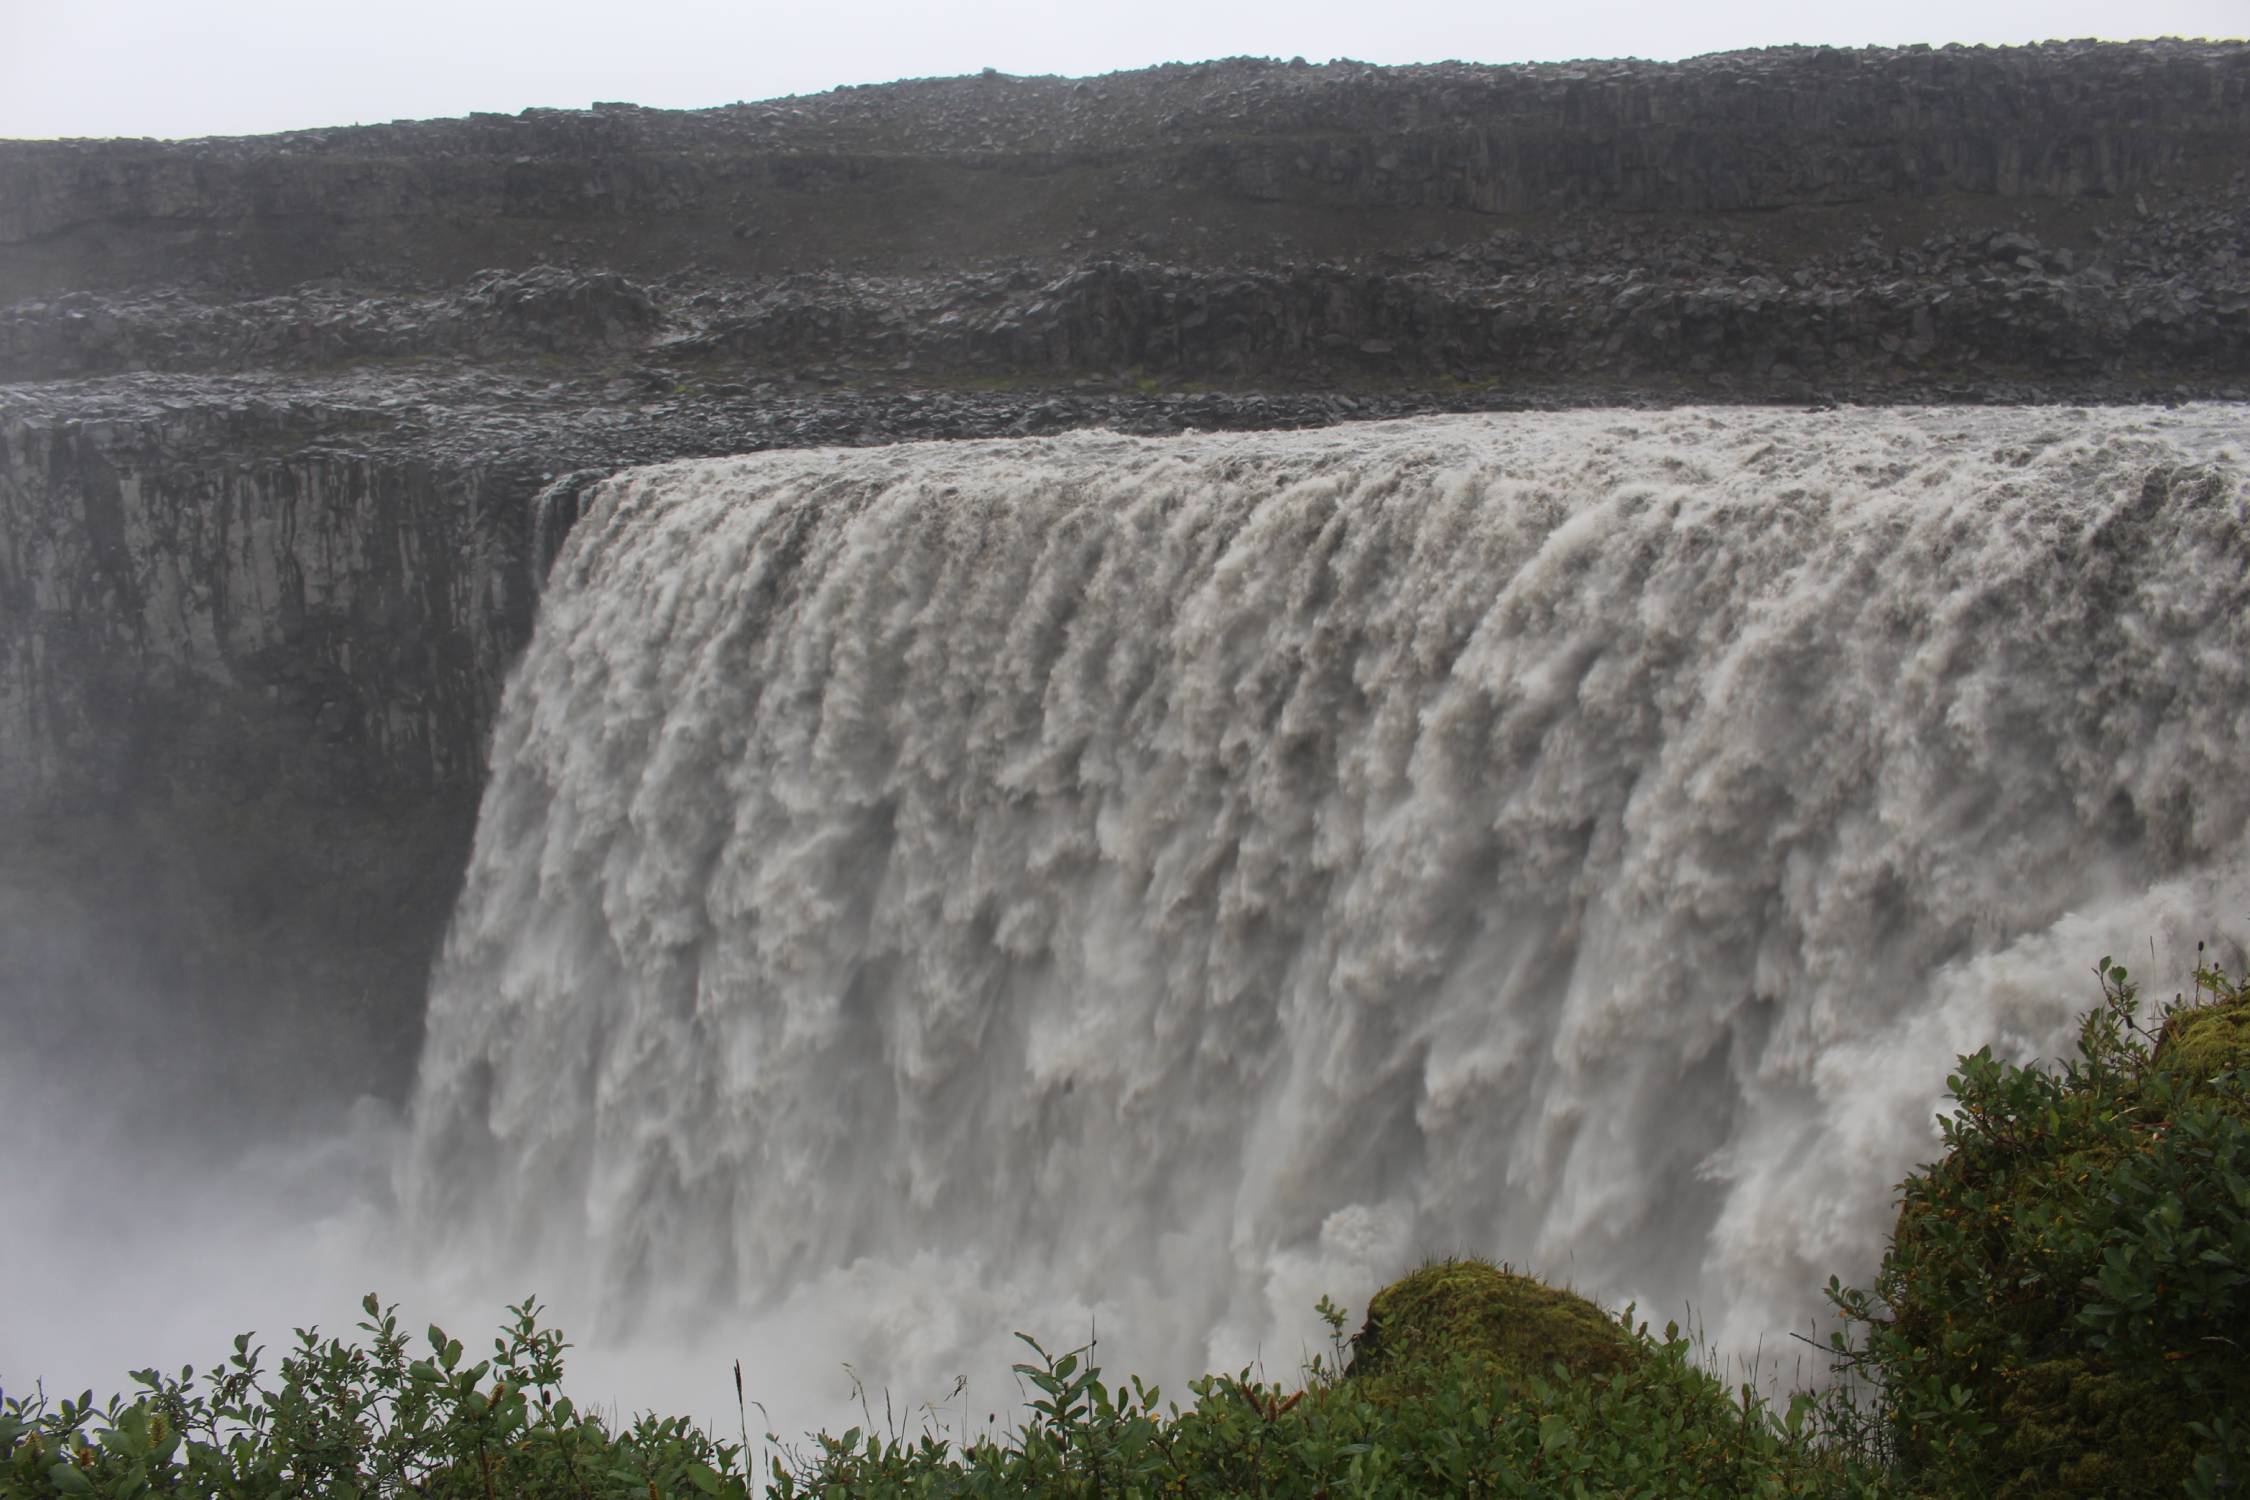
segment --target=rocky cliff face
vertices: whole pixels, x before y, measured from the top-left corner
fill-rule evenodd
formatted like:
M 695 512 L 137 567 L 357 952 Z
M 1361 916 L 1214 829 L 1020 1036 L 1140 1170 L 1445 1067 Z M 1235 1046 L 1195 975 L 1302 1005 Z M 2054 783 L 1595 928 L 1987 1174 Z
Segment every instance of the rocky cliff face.
M 179 1062 L 176 1035 L 226 1031 L 224 1055 L 179 1072 L 182 1098 L 231 1099 L 283 1057 L 304 1094 L 396 1089 L 414 1049 L 421 985 L 459 874 L 498 686 L 528 631 L 543 556 L 585 482 L 627 463 L 786 445 L 1050 431 L 1288 425 L 1435 409 L 1689 399 L 1835 401 L 2250 398 L 2250 47 L 2069 43 L 2023 49 L 1785 50 L 1683 62 L 1384 69 L 1239 60 L 1090 79 L 938 79 L 682 114 L 611 105 L 213 142 L 0 142 L 0 825 L 1 1011 L 44 1048 L 86 1036 Z
M 493 504 L 490 477 L 467 465 L 391 460 L 332 446 L 285 410 L 254 402 L 232 409 L 90 421 L 16 410 L 0 426 L 0 524 L 10 538 L 9 604 L 36 628 L 11 633 L 0 691 L 0 764 L 15 785 L 41 784 L 66 797 L 102 796 L 152 750 L 134 727 L 152 714 L 183 726 L 212 715 L 296 719 L 320 743 L 351 746 L 370 784 L 432 785 L 475 781 L 479 731 L 531 612 L 519 510 Z
M 335 419 L 265 402 L 106 412 L 85 392 L 66 413 L 18 397 L 0 423 L 0 609 L 0 802 L 13 836 L 0 876 L 10 958 L 0 1003 L 35 1048 L 100 1034 L 87 1065 L 128 1063 L 145 1078 L 204 1071 L 190 1099 L 324 1090 L 338 1073 L 364 1086 L 395 1085 L 411 1060 L 413 1007 L 430 938 L 443 922 L 478 790 L 482 729 L 531 614 L 526 550 L 510 478 L 472 464 L 354 451 Z M 208 1070 L 181 1068 L 185 1037 L 229 1040 L 198 1051 Z M 159 996 L 166 1025 L 134 1023 Z

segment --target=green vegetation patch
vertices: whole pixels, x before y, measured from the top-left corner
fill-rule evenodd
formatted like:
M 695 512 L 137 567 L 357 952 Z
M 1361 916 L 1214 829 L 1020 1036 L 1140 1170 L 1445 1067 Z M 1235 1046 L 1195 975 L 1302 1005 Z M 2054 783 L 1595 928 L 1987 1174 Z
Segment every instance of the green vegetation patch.
M 1644 1343 L 1632 1330 L 1585 1299 L 1479 1258 L 1436 1261 L 1382 1290 L 1372 1299 L 1364 1326 L 1353 1341 L 1353 1359 L 1348 1373 L 1359 1379 L 1396 1379 L 1465 1359 L 1519 1380 L 1558 1372 L 1565 1376 L 1603 1375 L 1645 1355 Z
M 2105 1001 L 2084 1023 L 2078 1058 L 2057 1071 L 2000 1064 L 1987 1049 L 1962 1059 L 1949 1083 L 1958 1109 L 1944 1124 L 1946 1155 L 1905 1182 L 1896 1229 L 1872 1295 L 1831 1288 L 1844 1310 L 1869 1328 L 1860 1360 L 1879 1386 L 1890 1437 L 1904 1472 L 1938 1492 L 2020 1500 L 2133 1495 L 2219 1495 L 2250 1471 L 2250 1075 L 2241 1067 L 2249 1008 L 2243 987 L 2216 970 L 2199 970 L 2196 995 L 2144 1029 L 2131 977 L 2105 958 L 2100 967 Z
M 2250 1006 L 2237 988 L 2224 1001 L 2173 1010 L 2166 1018 L 2152 1053 L 2153 1064 L 2183 1077 L 2191 1084 L 2208 1084 L 2222 1097 L 2241 1104 L 2244 1096 L 2242 1088 L 2224 1089 L 2218 1076 L 2225 1073 L 2250 1074 Z

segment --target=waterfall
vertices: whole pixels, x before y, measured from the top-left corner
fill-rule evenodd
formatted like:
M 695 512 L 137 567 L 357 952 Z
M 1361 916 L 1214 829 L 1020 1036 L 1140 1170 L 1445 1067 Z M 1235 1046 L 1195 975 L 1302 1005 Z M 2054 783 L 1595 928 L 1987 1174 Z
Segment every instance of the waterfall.
M 1177 1374 L 1296 1348 L 1318 1294 L 1355 1298 L 1429 1254 L 1474 1250 L 1662 1317 L 1689 1305 L 1720 1340 L 1747 1343 L 1816 1309 L 1826 1276 L 1871 1271 L 1899 1177 L 1929 1156 L 1951 1057 L 1985 1043 L 2018 1058 L 2065 1051 L 2105 951 L 2174 988 L 2202 939 L 2238 961 L 2250 926 L 2250 540 L 2239 407 L 2177 409 L 1582 412 L 1434 419 L 1306 432 L 921 444 L 666 464 L 607 480 L 563 546 L 499 720 L 474 856 L 438 977 L 401 1183 L 415 1234 L 503 1261 L 569 1266 L 627 1319 L 664 1304 L 717 1320 L 840 1278 L 939 1345 L 1032 1326 L 1018 1298 L 1087 1310 Z M 838 1336 L 817 1358 L 882 1360 Z

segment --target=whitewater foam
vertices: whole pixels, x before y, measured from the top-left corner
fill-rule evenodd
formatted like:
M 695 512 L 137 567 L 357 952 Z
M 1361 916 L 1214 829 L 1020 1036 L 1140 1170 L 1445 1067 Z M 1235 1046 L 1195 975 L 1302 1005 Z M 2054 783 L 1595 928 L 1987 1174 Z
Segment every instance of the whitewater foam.
M 2250 552 L 2238 407 L 2234 409 L 1578 412 L 1145 441 L 1105 435 L 780 454 L 634 470 L 595 489 L 551 572 L 535 640 L 506 694 L 470 875 L 438 980 L 401 1183 L 412 1235 L 441 1258 L 520 1268 L 621 1328 L 761 1329 L 782 1367 L 854 1368 L 914 1399 L 939 1393 L 971 1354 L 1006 1364 L 1010 1327 L 1061 1337 L 1099 1325 L 1106 1351 L 1166 1377 L 1317 1348 L 1316 1296 L 1352 1302 L 1428 1253 L 1475 1250 L 1652 1312 L 1688 1306 L 1735 1349 L 1812 1315 L 1827 1275 L 1871 1270 L 1897 1179 L 1932 1151 L 1947 1064 L 1980 1044 L 2020 1058 L 2064 1051 L 2102 952 L 2147 956 L 2174 983 L 2203 939 L 2238 962 L 2250 919 Z

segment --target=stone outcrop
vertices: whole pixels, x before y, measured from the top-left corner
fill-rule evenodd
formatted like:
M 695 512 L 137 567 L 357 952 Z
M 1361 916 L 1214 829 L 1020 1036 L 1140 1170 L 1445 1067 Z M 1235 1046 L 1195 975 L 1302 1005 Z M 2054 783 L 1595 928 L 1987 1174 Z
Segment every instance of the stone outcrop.
M 1103 424 L 1141 433 L 1582 402 L 2250 399 L 2250 46 L 2072 43 L 2017 49 L 1782 49 L 1681 62 L 1388 68 L 1235 60 L 1076 80 L 985 74 L 680 113 L 611 105 L 224 140 L 0 142 L 0 828 L 0 1013 L 40 1047 L 69 1045 L 90 1027 L 170 1061 L 183 1097 L 223 1105 L 280 1072 L 307 1098 L 399 1090 L 414 1052 L 420 991 L 467 847 L 489 722 L 547 562 L 591 481 L 626 464 L 790 445 L 1046 432 Z M 184 1031 L 226 1031 L 231 1045 L 189 1067 L 147 1017 L 152 994 Z

